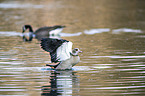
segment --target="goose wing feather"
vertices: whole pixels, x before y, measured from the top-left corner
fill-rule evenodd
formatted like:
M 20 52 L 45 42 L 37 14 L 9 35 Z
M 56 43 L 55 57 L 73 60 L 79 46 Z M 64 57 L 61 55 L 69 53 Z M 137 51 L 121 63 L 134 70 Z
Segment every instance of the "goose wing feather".
M 69 58 L 70 58 L 70 53 L 72 50 L 72 42 L 62 39 L 57 39 L 47 38 L 43 38 L 41 41 L 41 48 L 46 51 L 49 52 L 50 52 L 51 58 L 51 62 L 56 62 L 54 63 L 65 60 Z
M 69 41 L 62 39 L 57 39 L 47 38 L 43 38 L 41 41 L 41 48 L 46 51 L 52 53 L 54 50 L 55 52 L 57 48 L 63 44 L 61 43 L 67 42 Z
M 56 52 L 57 56 L 56 59 L 57 57 L 58 61 L 63 61 L 69 59 L 71 57 L 70 53 L 72 53 L 72 47 L 73 43 L 69 41 L 70 42 L 64 42 L 61 46 L 57 48 Z

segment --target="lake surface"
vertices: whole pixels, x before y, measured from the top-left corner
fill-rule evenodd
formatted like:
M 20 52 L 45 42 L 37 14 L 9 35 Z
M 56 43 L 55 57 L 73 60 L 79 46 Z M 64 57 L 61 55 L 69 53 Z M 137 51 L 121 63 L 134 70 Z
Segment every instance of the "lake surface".
M 0 0 L 0 69 L 0 96 L 145 96 L 145 26 L 145 0 L 21 0 Z M 72 70 L 60 71 L 52 70 L 44 65 L 50 63 L 50 59 L 49 54 L 43 51 L 40 47 L 40 41 L 34 38 L 32 42 L 23 42 L 22 37 L 22 26 L 26 24 L 32 25 L 34 30 L 44 26 L 63 25 L 67 26 L 60 35 L 59 37 L 73 42 L 73 48 L 79 48 L 84 52 L 80 54 L 81 61 L 77 65 L 72 68 Z

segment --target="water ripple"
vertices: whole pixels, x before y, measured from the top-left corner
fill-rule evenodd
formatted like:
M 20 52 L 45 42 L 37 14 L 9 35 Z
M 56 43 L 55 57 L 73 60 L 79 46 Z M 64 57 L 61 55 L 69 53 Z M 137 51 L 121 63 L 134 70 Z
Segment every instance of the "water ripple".
M 105 57 L 110 58 L 119 58 L 117 59 L 122 58 L 120 59 L 125 58 L 145 58 L 145 55 L 141 56 L 89 56 L 89 58 L 107 58 Z
M 41 5 L 37 5 L 29 4 L 25 4 L 11 3 L 1 3 L 0 6 L 0 8 L 8 9 L 9 8 L 43 8 L 45 6 Z
M 114 89 L 127 89 L 140 88 L 145 88 L 145 86 L 143 85 L 141 86 L 128 86 L 116 87 L 109 87 L 97 88 L 87 88 L 90 89 L 111 89 L 109 90 Z

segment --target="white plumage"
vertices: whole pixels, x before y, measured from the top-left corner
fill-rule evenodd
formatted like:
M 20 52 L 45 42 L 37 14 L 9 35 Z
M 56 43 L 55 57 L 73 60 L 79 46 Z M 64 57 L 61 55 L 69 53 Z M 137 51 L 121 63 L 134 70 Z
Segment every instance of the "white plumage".
M 62 33 L 60 32 L 64 29 L 63 28 L 60 28 L 52 30 L 48 33 L 51 35 L 58 35 L 60 33 Z
M 69 54 L 72 53 L 72 47 L 73 43 L 69 41 L 70 42 L 65 42 L 59 47 L 58 47 L 56 52 L 57 54 L 57 58 L 59 61 L 63 61 L 69 59 L 71 55 Z

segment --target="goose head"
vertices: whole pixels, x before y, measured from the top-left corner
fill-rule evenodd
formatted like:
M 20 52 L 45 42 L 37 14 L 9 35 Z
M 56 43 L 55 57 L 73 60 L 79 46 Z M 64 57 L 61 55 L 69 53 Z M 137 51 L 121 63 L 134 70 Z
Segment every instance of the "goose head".
M 23 41 L 32 41 L 33 37 L 33 30 L 31 26 L 32 25 L 24 25 L 22 28 Z M 28 28 L 29 30 L 29 38 L 27 39 L 24 33 Z
M 72 51 L 72 55 L 75 56 L 79 56 L 77 55 L 83 51 L 79 50 L 79 48 L 74 48 Z
M 28 29 L 29 29 L 29 32 L 33 32 L 33 30 L 31 26 L 32 25 L 25 25 L 22 27 L 23 33 Z

